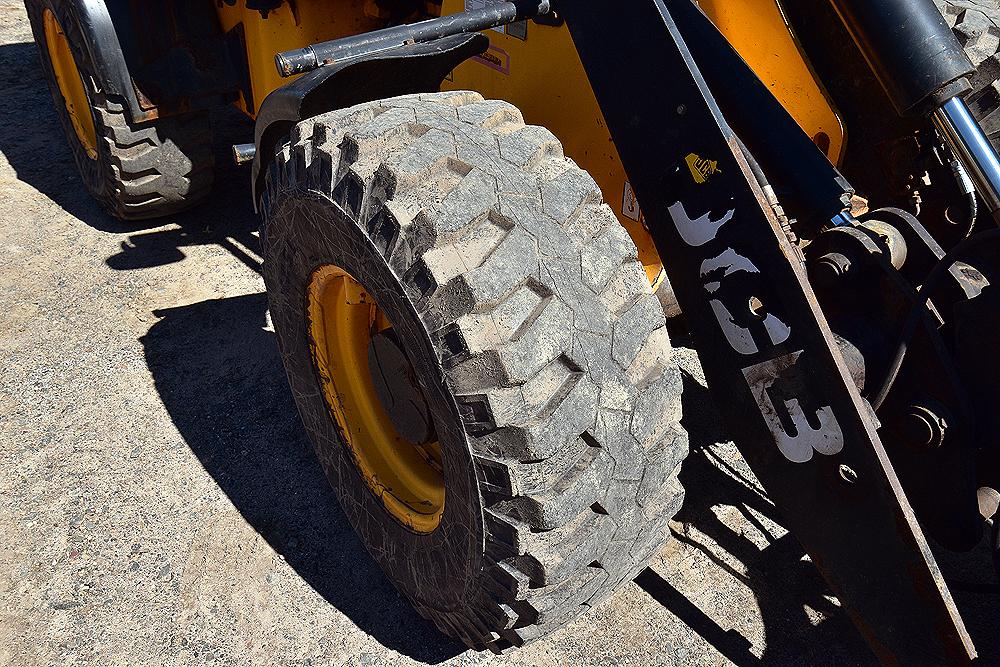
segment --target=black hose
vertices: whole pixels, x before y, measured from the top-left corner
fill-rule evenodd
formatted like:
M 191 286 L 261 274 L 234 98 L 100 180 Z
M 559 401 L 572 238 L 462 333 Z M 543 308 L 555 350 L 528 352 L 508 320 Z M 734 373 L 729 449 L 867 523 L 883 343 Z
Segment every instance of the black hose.
M 965 168 L 961 162 L 956 159 L 952 159 L 948 164 L 957 185 L 965 203 L 965 207 L 966 219 L 964 225 L 964 232 L 961 240 L 967 239 L 972 235 L 977 221 L 978 213 L 978 199 L 976 193 L 976 189 Z
M 906 320 L 897 346 L 897 350 L 886 376 L 872 400 L 872 407 L 876 411 L 881 407 L 891 390 L 898 376 L 906 356 L 909 344 L 926 307 L 927 295 L 931 294 L 941 279 L 947 272 L 959 256 L 980 243 L 1000 238 L 1000 229 L 991 229 L 966 238 L 949 251 L 931 270 L 923 284 L 917 291 L 919 299 L 914 305 Z
M 966 209 L 968 217 L 965 230 L 962 239 L 965 240 L 971 237 L 977 221 L 978 211 L 978 201 L 976 193 L 974 191 L 965 195 L 966 205 Z

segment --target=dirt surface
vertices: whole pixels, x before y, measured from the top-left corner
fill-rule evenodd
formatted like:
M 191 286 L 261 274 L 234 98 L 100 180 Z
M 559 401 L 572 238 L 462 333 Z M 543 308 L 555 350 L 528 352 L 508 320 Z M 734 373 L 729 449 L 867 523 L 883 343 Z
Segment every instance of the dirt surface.
M 247 172 L 228 165 L 226 146 L 249 135 L 250 125 L 230 113 L 218 116 L 220 184 L 211 203 L 183 216 L 146 225 L 124 225 L 105 216 L 83 191 L 52 106 L 20 2 L 0 0 L 0 391 L 0 665 L 401 665 L 417 663 L 457 665 L 560 665 L 871 664 L 871 655 L 746 469 L 709 407 L 693 355 L 686 350 L 686 423 L 692 434 L 692 455 L 682 471 L 689 498 L 673 527 L 677 537 L 650 568 L 601 607 L 550 638 L 505 657 L 467 652 L 418 618 L 388 583 L 355 538 L 329 490 L 298 421 L 269 326 Z M 955 593 L 985 654 L 999 656 L 995 598 L 975 593 Z M 991 576 L 982 550 L 964 560 L 962 577 Z M 946 575 L 959 570 L 947 560 Z

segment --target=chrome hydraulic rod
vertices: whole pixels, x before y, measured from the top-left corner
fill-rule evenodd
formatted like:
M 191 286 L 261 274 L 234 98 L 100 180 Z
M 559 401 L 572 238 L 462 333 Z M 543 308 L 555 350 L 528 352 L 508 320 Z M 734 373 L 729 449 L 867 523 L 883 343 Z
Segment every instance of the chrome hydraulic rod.
M 984 203 L 996 222 L 1000 226 L 1000 158 L 982 129 L 962 99 L 954 96 L 946 102 L 932 114 L 933 121 L 946 142 L 968 171 Z
M 410 24 L 401 25 L 358 35 L 316 44 L 304 48 L 278 53 L 275 57 L 276 68 L 282 77 L 287 77 L 341 61 L 370 55 L 409 44 L 426 42 L 459 34 L 478 32 L 507 24 L 548 14 L 551 10 L 551 0 L 514 0 L 490 4 L 482 9 L 468 11 Z

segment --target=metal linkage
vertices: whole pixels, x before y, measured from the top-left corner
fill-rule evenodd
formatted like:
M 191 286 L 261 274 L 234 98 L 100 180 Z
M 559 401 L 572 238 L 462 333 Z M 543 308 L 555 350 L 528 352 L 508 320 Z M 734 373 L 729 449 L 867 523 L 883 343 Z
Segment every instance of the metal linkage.
M 959 160 L 970 173 L 980 195 L 996 221 L 1000 225 L 1000 159 L 961 97 L 971 91 L 969 80 L 975 70 L 962 45 L 931 0 L 830 0 L 876 74 L 900 116 L 929 115 Z
M 832 4 L 868 61 L 900 116 L 915 116 L 930 112 L 945 99 L 970 92 L 972 88 L 967 79 L 975 73 L 975 69 L 961 44 L 932 0 L 831 0 Z
M 1000 159 L 990 142 L 962 99 L 954 96 L 932 114 L 933 119 L 937 128 L 950 147 L 969 172 L 981 197 L 997 223 L 1000 224 Z
M 548 14 L 551 10 L 551 0 L 515 0 L 492 4 L 483 9 L 459 13 L 412 24 L 402 25 L 313 45 L 304 48 L 278 53 L 275 57 L 276 66 L 281 77 L 287 77 L 346 60 L 364 57 L 408 44 L 429 42 L 445 37 L 466 33 L 473 33 Z

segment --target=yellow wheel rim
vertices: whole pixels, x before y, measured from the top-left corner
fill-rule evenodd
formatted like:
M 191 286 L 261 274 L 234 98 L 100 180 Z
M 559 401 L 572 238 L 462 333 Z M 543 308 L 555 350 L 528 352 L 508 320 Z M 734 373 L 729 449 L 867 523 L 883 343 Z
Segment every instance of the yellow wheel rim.
M 332 264 L 316 269 L 311 278 L 308 293 L 309 333 L 314 365 L 321 383 L 327 408 L 338 426 L 356 467 L 370 489 L 382 502 L 388 512 L 414 532 L 427 534 L 434 531 L 440 523 L 444 508 L 445 489 L 439 442 L 419 444 L 409 442 L 398 433 L 377 394 L 369 368 L 369 348 L 374 334 L 391 328 L 392 324 L 360 284 L 346 271 Z
M 56 81 L 78 140 L 85 150 L 89 158 L 97 159 L 97 143 L 95 125 L 81 75 L 74 59 L 66 36 L 52 11 L 44 9 L 44 30 L 49 59 L 52 66 Z

